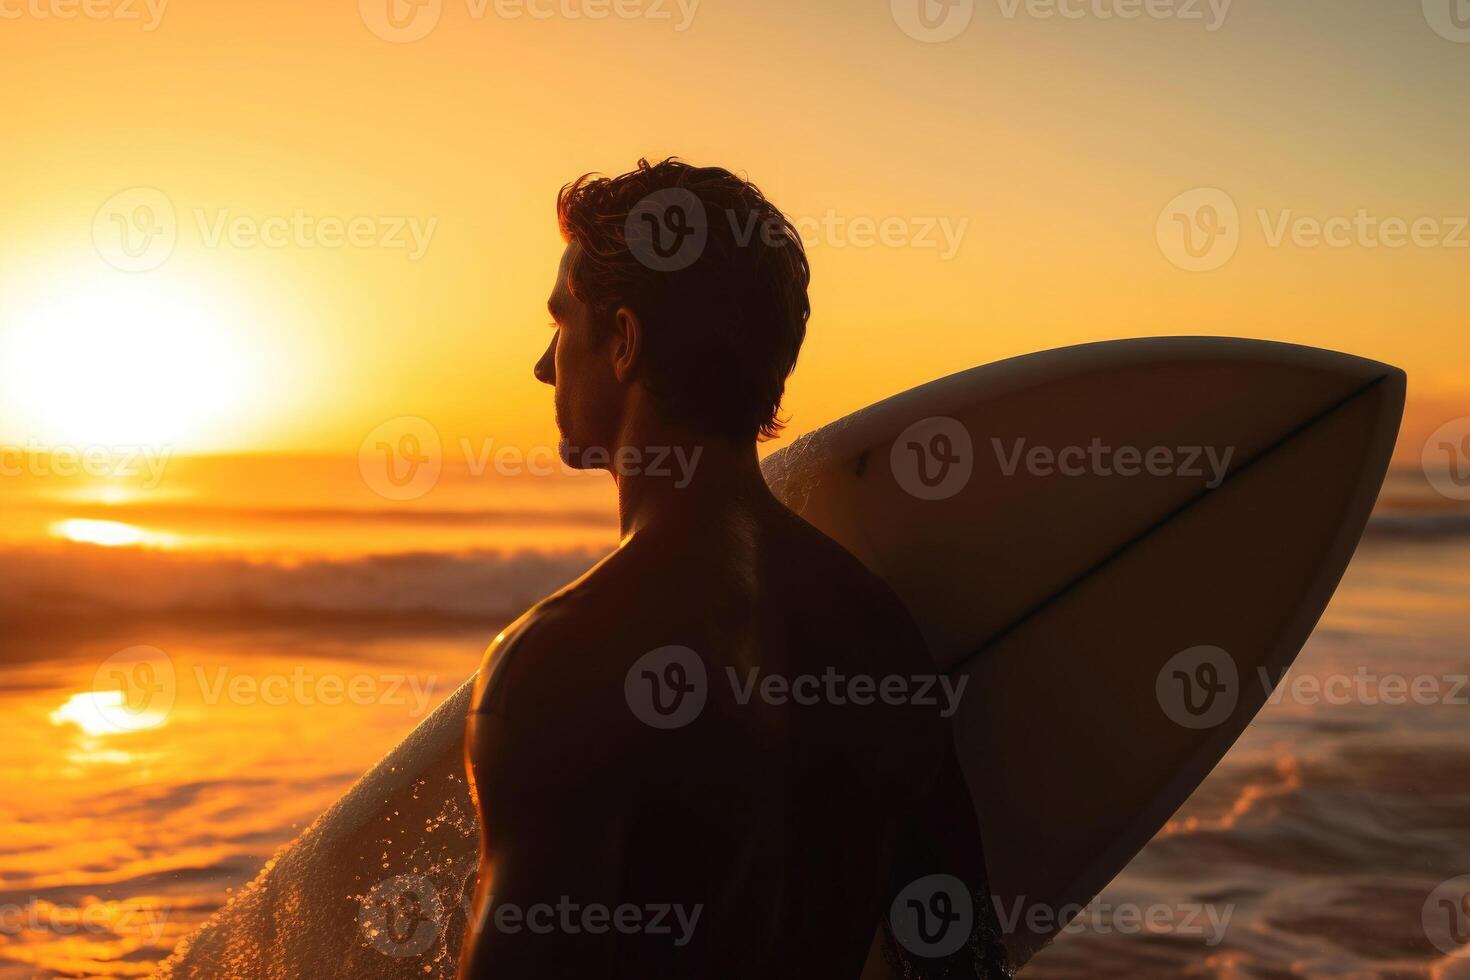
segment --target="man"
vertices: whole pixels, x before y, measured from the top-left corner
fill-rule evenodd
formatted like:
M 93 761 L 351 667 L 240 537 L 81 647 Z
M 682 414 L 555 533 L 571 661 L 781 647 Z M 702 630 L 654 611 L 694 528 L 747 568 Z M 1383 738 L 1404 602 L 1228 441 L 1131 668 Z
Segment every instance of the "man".
M 880 923 L 900 889 L 919 875 L 962 868 L 982 890 L 972 810 L 955 769 L 948 726 L 933 706 L 855 703 L 820 692 L 813 678 L 933 674 L 917 628 L 893 592 L 849 554 L 781 505 L 763 482 L 755 445 L 779 430 L 778 407 L 807 328 L 809 267 L 796 230 L 756 187 L 726 171 L 666 160 L 615 178 L 581 178 L 559 194 L 558 215 L 566 246 L 549 303 L 554 332 L 535 376 L 553 387 L 564 460 L 573 465 L 609 468 L 617 486 L 622 538 L 618 549 L 575 583 L 540 603 L 496 638 L 480 671 L 467 728 L 467 763 L 483 834 L 477 891 L 460 977 L 612 977 L 853 978 L 893 970 L 912 976 L 977 975 L 990 952 L 978 927 L 958 954 L 905 966 L 912 958 Z

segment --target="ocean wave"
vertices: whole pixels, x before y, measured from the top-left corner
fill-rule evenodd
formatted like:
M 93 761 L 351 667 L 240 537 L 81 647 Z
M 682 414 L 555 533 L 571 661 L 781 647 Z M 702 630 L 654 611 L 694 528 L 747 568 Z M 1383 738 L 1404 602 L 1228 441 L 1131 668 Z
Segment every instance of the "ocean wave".
M 79 546 L 7 551 L 0 565 L 0 619 L 93 618 L 123 614 L 205 613 L 238 616 L 318 616 L 371 615 L 381 617 L 435 616 L 491 620 L 512 617 L 586 571 L 600 556 L 592 551 L 476 551 L 452 554 L 418 552 L 345 559 L 261 560 L 131 549 L 106 549 Z
M 1411 511 L 1381 510 L 1373 514 L 1368 524 L 1367 533 L 1373 537 L 1427 539 L 1448 539 L 1470 536 L 1470 510 L 1423 510 Z

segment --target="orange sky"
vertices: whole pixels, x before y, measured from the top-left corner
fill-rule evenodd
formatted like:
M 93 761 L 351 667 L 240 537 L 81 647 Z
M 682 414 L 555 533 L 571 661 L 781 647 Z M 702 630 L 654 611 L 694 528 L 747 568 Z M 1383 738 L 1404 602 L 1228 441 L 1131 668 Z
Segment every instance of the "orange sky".
M 85 16 L 64 0 L 0 0 L 0 79 L 9 95 L 0 132 L 0 185 L 7 192 L 0 247 L 0 441 L 111 445 L 164 441 L 178 450 L 352 451 L 375 424 L 401 414 L 426 416 L 443 432 L 533 446 L 554 439 L 549 394 L 529 373 L 547 339 L 544 303 L 561 246 L 551 211 L 558 186 L 585 170 L 624 171 L 639 157 L 672 154 L 745 172 L 811 231 L 814 321 L 787 403 L 795 433 L 930 378 L 1006 356 L 1080 341 L 1165 333 L 1214 333 L 1281 339 L 1380 357 L 1411 372 L 1410 440 L 1470 409 L 1470 335 L 1464 320 L 1470 205 L 1463 176 L 1470 143 L 1460 109 L 1470 95 L 1470 46 L 1426 4 L 1349 0 L 1240 4 L 1156 0 L 1167 16 L 1121 17 L 1130 0 L 960 0 L 949 12 L 973 17 L 951 41 L 918 40 L 907 0 L 791 4 L 746 0 L 432 0 L 393 8 L 417 41 L 394 41 L 385 0 L 323 3 L 91 0 Z M 1171 200 L 1202 187 L 1223 190 L 1239 245 L 1227 263 L 1212 251 L 1201 272 L 1169 237 Z M 1317 245 L 1296 219 L 1355 219 L 1430 221 L 1402 248 L 1350 228 L 1342 246 Z M 138 246 L 142 218 L 163 229 L 166 258 Z M 890 244 L 864 244 L 862 227 L 888 221 Z M 358 228 L 356 241 L 335 242 L 320 220 Z

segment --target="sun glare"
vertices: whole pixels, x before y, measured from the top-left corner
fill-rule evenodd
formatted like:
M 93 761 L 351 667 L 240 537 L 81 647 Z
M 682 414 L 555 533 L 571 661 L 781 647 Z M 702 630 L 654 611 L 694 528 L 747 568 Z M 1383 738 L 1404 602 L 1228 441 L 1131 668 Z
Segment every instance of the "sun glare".
M 70 541 L 109 547 L 120 547 L 147 544 L 166 544 L 165 536 L 154 534 L 132 525 L 116 521 L 81 519 L 68 519 L 54 524 L 52 530 L 53 535 Z
M 0 324 L 0 408 L 44 444 L 78 446 L 170 445 L 211 435 L 232 416 L 246 412 L 259 381 L 247 344 L 248 332 L 227 298 L 154 278 L 111 274 L 31 297 Z
M 102 736 L 157 728 L 165 723 L 166 717 L 163 712 L 133 711 L 127 707 L 125 694 L 120 691 L 74 693 L 63 705 L 50 713 L 49 718 L 54 725 L 73 724 L 88 736 Z

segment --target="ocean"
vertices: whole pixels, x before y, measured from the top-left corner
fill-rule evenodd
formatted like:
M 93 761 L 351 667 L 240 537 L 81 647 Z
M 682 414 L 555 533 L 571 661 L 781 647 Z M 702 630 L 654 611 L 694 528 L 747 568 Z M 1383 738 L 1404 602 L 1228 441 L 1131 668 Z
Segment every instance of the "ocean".
M 0 978 L 143 976 L 472 671 L 499 625 L 585 569 L 616 542 L 612 489 L 604 475 L 494 476 L 446 466 L 431 493 L 411 500 L 362 478 L 355 458 L 249 456 L 170 459 L 165 475 L 60 476 L 40 465 L 0 481 L 0 652 L 9 682 L 0 692 L 12 747 L 0 764 Z M 1470 832 L 1470 511 L 1436 496 L 1415 473 L 1393 473 L 1367 536 L 1316 633 L 1253 726 L 1170 823 L 1022 975 L 1030 977 L 1455 977 L 1470 967 Z

